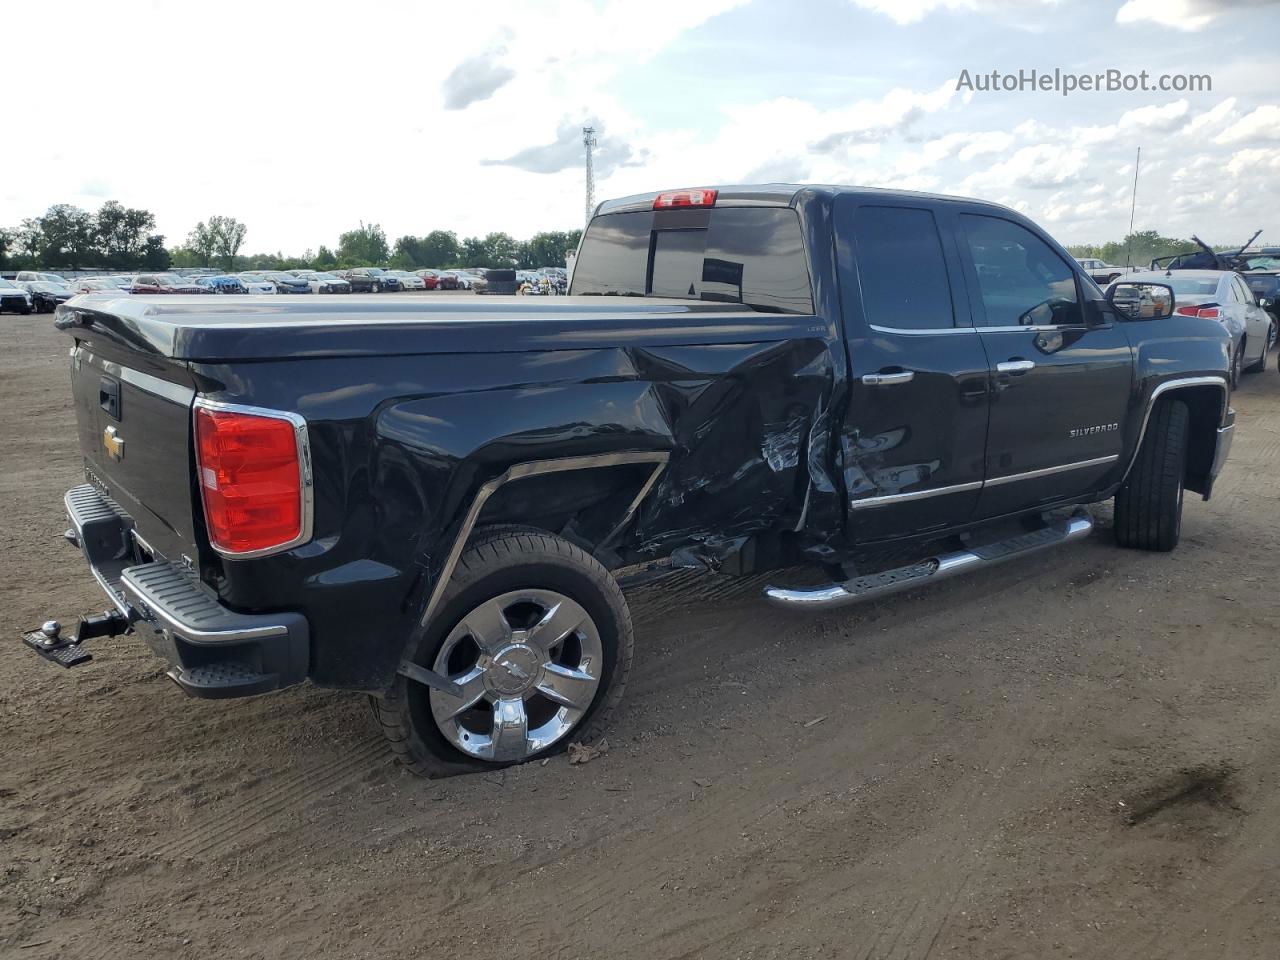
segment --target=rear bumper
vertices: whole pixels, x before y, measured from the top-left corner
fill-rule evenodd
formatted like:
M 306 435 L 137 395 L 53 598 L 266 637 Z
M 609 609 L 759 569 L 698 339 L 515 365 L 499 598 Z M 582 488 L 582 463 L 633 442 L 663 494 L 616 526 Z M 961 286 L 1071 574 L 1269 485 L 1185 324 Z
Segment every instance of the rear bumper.
M 187 566 L 157 557 L 145 558 L 133 534 L 133 521 L 119 506 L 88 483 L 69 490 L 64 500 L 71 526 L 67 538 L 80 547 L 93 574 L 119 612 L 158 655 L 170 664 L 168 675 L 189 695 L 205 698 L 224 698 L 256 695 L 302 682 L 307 677 L 309 658 L 309 626 L 301 613 L 243 614 L 225 607 Z

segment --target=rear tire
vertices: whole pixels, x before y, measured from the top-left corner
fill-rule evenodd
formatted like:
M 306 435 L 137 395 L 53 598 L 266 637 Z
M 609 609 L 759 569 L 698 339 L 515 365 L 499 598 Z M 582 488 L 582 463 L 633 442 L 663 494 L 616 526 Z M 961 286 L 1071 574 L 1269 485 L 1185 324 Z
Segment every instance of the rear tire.
M 565 749 L 570 741 L 591 741 L 602 731 L 622 696 L 633 658 L 633 631 L 628 608 L 616 581 L 600 563 L 570 542 L 540 530 L 506 526 L 477 533 L 463 553 L 428 630 L 408 656 L 413 662 L 446 675 L 472 692 L 465 710 L 462 701 L 399 675 L 389 692 L 373 699 L 374 713 L 399 762 L 414 775 L 433 778 L 521 763 Z M 561 623 L 540 634 L 536 627 L 551 620 L 556 600 L 586 616 L 559 639 Z M 504 740 L 497 718 L 517 717 L 524 731 L 518 741 Z M 558 680 L 566 679 L 578 689 L 556 690 Z M 541 690 L 573 696 L 551 701 Z
M 1184 483 L 1189 423 L 1189 412 L 1185 402 L 1165 399 L 1154 411 L 1145 437 L 1129 476 L 1115 498 L 1114 527 L 1117 542 L 1121 547 L 1162 552 L 1172 551 L 1179 543 L 1184 495 Z
M 1240 345 L 1234 352 L 1232 358 L 1229 376 L 1229 382 L 1231 390 L 1234 391 L 1239 388 L 1243 367 L 1243 361 L 1247 339 L 1242 339 Z
M 1266 367 L 1270 348 L 1275 339 L 1276 329 L 1274 322 L 1269 327 L 1268 331 L 1264 339 L 1264 347 L 1258 360 L 1248 366 L 1245 372 L 1252 373 L 1256 373 L 1264 371 Z

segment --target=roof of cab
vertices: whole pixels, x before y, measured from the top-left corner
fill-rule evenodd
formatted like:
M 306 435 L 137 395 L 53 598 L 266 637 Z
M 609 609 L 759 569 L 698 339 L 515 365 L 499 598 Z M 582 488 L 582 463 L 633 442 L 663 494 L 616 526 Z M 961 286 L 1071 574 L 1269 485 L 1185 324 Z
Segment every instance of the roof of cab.
M 898 189 L 850 185 L 775 183 L 724 185 L 705 188 L 717 190 L 716 206 L 794 206 L 801 194 L 832 197 L 843 194 L 856 194 L 885 199 L 892 197 L 974 203 L 1014 213 L 1010 208 L 988 201 L 971 198 Z M 642 193 L 601 202 L 596 208 L 594 215 L 651 210 L 654 200 L 666 190 Z

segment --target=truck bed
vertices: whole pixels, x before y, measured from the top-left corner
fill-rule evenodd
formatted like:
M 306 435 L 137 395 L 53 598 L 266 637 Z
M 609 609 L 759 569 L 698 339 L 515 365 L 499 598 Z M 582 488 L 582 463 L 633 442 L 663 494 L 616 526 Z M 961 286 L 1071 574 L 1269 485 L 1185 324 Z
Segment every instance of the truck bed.
M 58 326 L 88 328 L 139 352 L 178 361 L 278 360 L 283 358 L 493 352 L 595 348 L 625 344 L 763 342 L 829 332 L 811 316 L 746 311 L 738 304 L 649 298 L 577 297 L 425 297 L 421 299 L 367 295 L 327 298 L 208 296 L 119 297 L 94 295 L 75 298 L 59 317 Z

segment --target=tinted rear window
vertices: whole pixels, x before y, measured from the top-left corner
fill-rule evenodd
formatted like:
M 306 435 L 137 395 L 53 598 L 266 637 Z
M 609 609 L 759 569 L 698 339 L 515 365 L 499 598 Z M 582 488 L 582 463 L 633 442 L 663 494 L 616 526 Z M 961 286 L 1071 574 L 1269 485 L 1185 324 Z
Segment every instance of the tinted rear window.
M 856 215 L 856 257 L 864 310 L 868 323 L 889 328 L 914 329 L 946 328 L 954 326 L 954 312 L 948 274 L 940 238 L 932 212 L 922 209 L 867 206 L 859 209 Z
M 575 266 L 571 294 L 582 295 L 645 296 L 736 303 L 767 312 L 813 313 L 812 295 L 798 215 L 790 208 L 718 208 L 709 210 L 646 211 L 604 215 L 594 219 L 587 230 Z

